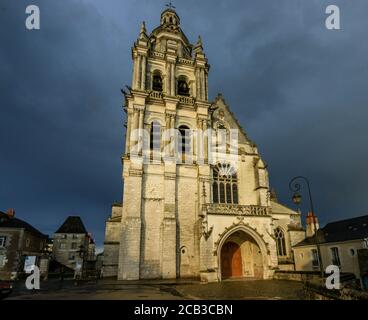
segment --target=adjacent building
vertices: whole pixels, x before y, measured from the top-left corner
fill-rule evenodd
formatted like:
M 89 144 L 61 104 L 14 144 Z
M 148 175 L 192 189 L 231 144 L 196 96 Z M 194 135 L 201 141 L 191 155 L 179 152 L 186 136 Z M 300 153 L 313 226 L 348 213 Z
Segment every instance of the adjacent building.
M 32 265 L 40 266 L 40 261 L 47 243 L 48 236 L 44 234 L 23 220 L 16 218 L 14 209 L 10 209 L 5 213 L 0 211 L 0 280 L 5 280 L 16 279 L 25 272 L 25 268 L 31 268 Z
M 356 278 L 361 280 L 365 287 L 368 288 L 366 281 L 368 276 L 368 215 L 358 217 L 329 223 L 324 227 L 319 229 L 317 220 L 315 221 L 317 226 L 317 241 L 319 245 L 321 254 L 321 262 L 319 261 L 315 235 L 315 229 L 313 219 L 318 219 L 310 213 L 307 218 L 307 237 L 293 247 L 295 264 L 296 271 L 313 271 L 320 270 L 320 262 L 324 271 L 328 265 L 337 265 L 342 273 L 350 273 L 354 274 Z
M 125 149 L 122 157 L 124 186 L 123 201 L 112 206 L 112 213 L 106 224 L 106 233 L 104 247 L 104 277 L 116 276 L 120 279 L 131 280 L 155 278 L 200 278 L 205 281 L 220 281 L 226 278 L 246 278 L 271 279 L 275 270 L 281 269 L 288 270 L 293 269 L 292 246 L 304 239 L 305 233 L 301 224 L 300 213 L 284 206 L 271 197 L 267 165 L 261 156 L 255 143 L 250 139 L 221 93 L 213 101 L 209 101 L 208 80 L 210 66 L 205 55 L 201 37 L 195 44 L 191 44 L 181 28 L 179 15 L 170 7 L 161 14 L 160 23 L 151 33 L 147 33 L 146 26 L 142 24 L 139 36 L 132 49 L 133 69 L 132 87 L 125 94 L 124 108 L 127 115 Z
M 53 256 L 56 261 L 72 269 L 80 268 L 84 261 L 94 260 L 95 256 L 95 244 L 91 234 L 88 233 L 80 217 L 78 216 L 69 216 L 55 233 L 53 239 Z

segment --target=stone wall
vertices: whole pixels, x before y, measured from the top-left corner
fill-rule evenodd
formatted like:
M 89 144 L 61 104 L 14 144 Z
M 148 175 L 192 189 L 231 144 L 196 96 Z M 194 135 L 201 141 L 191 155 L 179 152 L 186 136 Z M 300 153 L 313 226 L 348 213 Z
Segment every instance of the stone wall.
M 320 279 L 320 272 L 313 272 L 315 271 L 309 272 L 298 271 L 282 270 L 276 270 L 274 273 L 274 277 L 272 277 L 276 280 L 281 280 L 302 281 L 316 281 Z
M 308 299 L 313 300 L 368 300 L 368 292 L 346 288 L 342 288 L 341 290 L 329 290 L 319 285 L 307 283 L 304 287 L 305 294 Z
M 89 241 L 86 234 L 63 234 L 55 233 L 53 240 L 53 255 L 56 261 L 72 269 L 75 269 L 77 264 L 82 264 L 82 259 L 79 253 L 81 244 L 84 248 L 88 248 Z
M 121 225 L 122 205 L 116 205 L 112 207 L 112 214 L 110 218 L 106 221 L 105 236 L 104 248 L 103 257 L 103 277 L 116 277 L 118 273 L 119 253 L 119 249 L 121 234 Z

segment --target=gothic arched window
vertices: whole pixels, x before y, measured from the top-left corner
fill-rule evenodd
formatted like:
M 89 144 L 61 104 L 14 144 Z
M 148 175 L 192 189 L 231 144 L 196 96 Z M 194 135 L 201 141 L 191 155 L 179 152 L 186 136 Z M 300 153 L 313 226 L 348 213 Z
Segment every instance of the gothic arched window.
M 238 204 L 238 198 L 237 175 L 234 171 L 230 164 L 217 164 L 213 169 L 213 176 L 212 193 L 213 197 L 212 198 L 214 203 L 219 203 Z
M 159 71 L 155 71 L 153 74 L 152 85 L 152 90 L 160 92 L 164 91 L 163 90 L 163 83 L 161 73 Z
M 285 256 L 287 255 L 286 251 L 286 247 L 284 233 L 280 228 L 276 228 L 275 233 L 276 242 L 277 248 L 277 252 L 278 256 Z

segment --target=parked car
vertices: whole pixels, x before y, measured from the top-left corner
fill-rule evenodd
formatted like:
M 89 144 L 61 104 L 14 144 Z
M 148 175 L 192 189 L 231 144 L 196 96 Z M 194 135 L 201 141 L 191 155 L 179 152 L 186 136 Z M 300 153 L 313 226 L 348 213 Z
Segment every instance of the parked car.
M 1 281 L 0 279 L 0 300 L 3 299 L 5 299 L 7 297 L 12 293 L 13 287 L 12 283 L 7 281 Z

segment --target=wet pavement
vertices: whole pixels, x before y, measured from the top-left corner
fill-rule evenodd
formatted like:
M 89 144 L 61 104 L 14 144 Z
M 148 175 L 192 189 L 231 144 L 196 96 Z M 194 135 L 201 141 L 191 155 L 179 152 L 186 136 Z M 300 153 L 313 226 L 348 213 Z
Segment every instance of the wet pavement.
M 167 300 L 190 299 L 227 300 L 299 300 L 304 298 L 302 283 L 293 281 L 265 280 L 227 281 L 217 283 L 203 284 L 197 281 L 165 281 L 159 280 L 126 282 L 128 281 L 116 281 L 112 280 L 108 281 L 103 280 L 96 283 L 83 283 L 78 285 L 73 281 L 64 281 L 61 288 L 59 281 L 53 281 L 41 282 L 41 289 L 32 291 L 27 290 L 19 283 L 13 293 L 8 299 L 13 300 L 121 300 Z
M 180 285 L 175 287 L 177 291 L 184 296 L 194 299 L 225 300 L 303 300 L 304 298 L 303 284 L 301 282 L 276 280 L 257 280 L 235 281 L 229 281 L 231 280 L 217 283 L 189 285 Z

